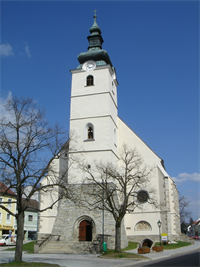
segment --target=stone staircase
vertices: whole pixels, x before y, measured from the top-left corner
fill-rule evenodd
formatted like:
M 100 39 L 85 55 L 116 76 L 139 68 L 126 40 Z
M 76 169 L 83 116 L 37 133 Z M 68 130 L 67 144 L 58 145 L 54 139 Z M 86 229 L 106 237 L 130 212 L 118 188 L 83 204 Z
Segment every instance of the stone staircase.
M 91 243 L 89 249 L 90 249 L 90 253 L 94 254 L 98 253 L 103 250 L 103 236 L 99 234 L 98 234 Z
M 73 241 L 69 242 L 63 241 L 49 241 L 47 242 L 41 246 L 39 247 L 38 245 L 38 251 L 34 250 L 35 253 L 52 253 L 59 254 L 63 253 L 78 254 L 89 254 L 90 252 L 90 246 L 92 242 L 81 242 Z
M 34 247 L 34 252 L 37 253 L 54 253 L 59 254 L 63 253 L 78 254 L 94 254 L 98 253 L 103 250 L 102 249 L 103 238 L 102 235 L 97 235 L 92 242 L 86 241 L 68 241 L 60 240 L 60 236 L 58 235 L 47 235 L 49 236 L 44 236 Z M 105 243 L 107 238 L 105 235 L 104 238 Z

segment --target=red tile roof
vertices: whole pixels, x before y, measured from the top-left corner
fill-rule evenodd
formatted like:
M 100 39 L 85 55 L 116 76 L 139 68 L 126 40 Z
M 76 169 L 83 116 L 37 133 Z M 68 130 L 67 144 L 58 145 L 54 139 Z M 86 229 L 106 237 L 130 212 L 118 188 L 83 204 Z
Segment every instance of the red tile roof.
M 0 183 L 0 193 L 1 195 L 4 194 L 5 190 L 6 191 L 5 195 L 11 195 L 16 196 L 16 195 L 10 188 L 9 190 L 7 186 L 6 186 L 1 182 Z

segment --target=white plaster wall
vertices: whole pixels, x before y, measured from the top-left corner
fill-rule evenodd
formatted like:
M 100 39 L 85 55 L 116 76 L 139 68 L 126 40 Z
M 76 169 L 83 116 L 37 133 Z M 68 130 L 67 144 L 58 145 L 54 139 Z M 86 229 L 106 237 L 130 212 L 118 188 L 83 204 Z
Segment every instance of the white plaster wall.
M 95 171 L 94 165 L 99 162 L 105 163 L 112 162 L 116 162 L 116 156 L 112 151 L 108 150 L 106 151 L 98 151 L 79 153 L 78 154 L 74 153 L 71 154 L 72 157 L 76 157 L 76 158 L 80 163 L 85 165 L 86 166 L 90 165 L 94 170 Z M 80 167 L 78 163 L 74 163 L 74 164 L 69 170 L 69 177 L 68 182 L 71 183 L 82 183 L 88 175 L 83 172 Z
M 157 212 L 138 213 L 137 212 L 133 214 L 126 214 L 125 219 L 126 234 L 129 235 L 155 235 L 159 234 L 159 230 L 157 225 L 157 221 L 160 220 L 161 220 L 160 214 L 161 213 Z M 151 226 L 151 230 L 135 230 L 135 227 L 138 222 L 141 222 L 139 221 L 144 221 L 148 222 Z M 126 229 L 129 228 L 131 229 Z
M 98 161 L 111 162 L 115 163 L 118 152 L 117 143 L 114 132 L 116 132 L 116 136 L 118 136 L 117 121 L 117 95 L 116 86 L 117 82 L 113 80 L 114 73 L 109 65 L 98 67 L 92 71 L 88 72 L 81 70 L 73 70 L 72 73 L 71 99 L 70 122 L 70 131 L 75 137 L 74 144 L 70 143 L 70 148 L 73 147 L 76 151 L 76 157 L 83 158 L 89 165 L 93 164 L 94 160 Z M 76 181 L 81 182 L 83 178 L 83 174 L 76 163 L 69 171 L 69 178 L 72 182 Z M 90 122 L 94 127 L 94 140 L 87 140 L 86 125 Z M 85 86 L 85 80 L 88 75 L 93 75 L 94 79 L 94 86 Z M 75 157 L 74 153 L 70 156 Z M 69 150 L 73 152 L 73 148 Z
M 159 165 L 161 169 L 161 160 L 143 141 L 125 124 L 120 118 L 118 121 L 119 132 L 118 130 L 119 138 L 119 151 L 123 145 L 123 144 L 127 144 L 129 149 L 130 148 L 132 149 L 136 148 L 138 152 L 141 156 L 145 165 L 150 168 L 154 168 L 154 170 L 149 177 L 150 183 L 150 187 L 155 189 L 155 194 L 158 202 L 160 203 L 159 191 L 161 186 L 160 185 L 159 180 L 162 179 L 158 174 L 158 167 Z M 151 206 L 149 206 L 148 209 L 149 210 L 155 209 Z
M 122 147 L 124 143 L 125 144 L 129 144 L 127 145 L 131 148 L 137 148 L 138 151 L 146 164 L 150 166 L 154 166 L 161 165 L 161 158 L 156 155 L 156 153 L 151 150 L 146 143 L 135 134 L 118 116 L 118 125 L 119 133 L 118 131 L 119 137 L 119 147 Z
M 117 112 L 116 107 L 116 106 L 112 100 L 111 96 L 112 95 L 108 92 L 100 94 L 83 95 L 85 96 L 73 97 L 71 100 L 71 120 L 73 119 L 86 118 L 110 115 L 116 121 Z
M 111 149 L 115 151 L 117 154 L 117 150 L 115 144 L 114 133 L 114 129 L 116 128 L 114 123 L 110 116 L 105 117 L 92 118 L 88 119 L 76 120 L 71 121 L 71 131 L 75 133 L 75 142 L 74 147 L 79 151 L 104 150 Z M 89 140 L 85 137 L 87 137 L 87 132 L 86 125 L 89 123 L 93 124 L 94 128 L 94 140 L 89 139 Z
M 57 202 L 53 207 L 53 208 L 39 213 L 39 231 L 37 231 L 41 234 L 51 233 L 54 222 L 57 214 L 58 204 Z M 39 201 L 40 210 L 42 210 L 46 208 L 51 206 L 58 198 L 58 187 L 53 187 L 52 186 L 51 191 L 47 192 L 44 191 L 40 192 Z M 52 164 L 54 169 L 55 170 L 58 175 L 59 173 L 59 160 L 57 159 L 55 159 Z M 52 184 L 53 182 L 53 180 L 51 184 L 51 179 L 48 178 L 50 177 L 45 177 L 41 182 L 41 186 Z
M 87 94 L 92 94 L 110 92 L 114 91 L 114 94 L 112 93 L 115 103 L 117 103 L 117 97 L 116 86 L 114 82 L 112 86 L 113 77 L 114 73 L 109 65 L 98 67 L 92 71 L 86 72 L 88 71 L 80 70 L 73 70 L 71 71 L 72 75 L 71 92 L 71 97 L 84 95 Z M 86 77 L 91 74 L 94 78 L 94 86 L 86 86 Z
M 135 209 L 135 213 L 134 211 L 133 214 L 126 214 L 125 219 L 125 224 L 126 228 L 132 228 L 126 230 L 127 235 L 150 235 L 158 234 L 158 230 L 157 221 L 160 220 L 163 222 L 161 230 L 165 232 L 165 226 L 166 216 L 164 211 L 166 210 L 165 201 L 165 195 L 164 180 L 163 182 L 164 177 L 168 175 L 162 166 L 161 162 L 161 158 L 145 144 L 144 141 L 139 138 L 119 117 L 118 121 L 119 149 L 124 145 L 122 144 L 127 144 L 129 148 L 136 148 L 143 160 L 146 165 L 150 167 L 154 167 L 154 171 L 149 178 L 150 182 L 150 188 L 152 188 L 156 191 L 153 194 L 154 199 L 156 199 L 159 206 L 162 202 L 162 206 L 156 207 L 147 203 L 141 205 L 142 209 Z M 152 229 L 151 231 L 135 231 L 135 225 L 142 220 L 147 222 L 151 225 Z M 148 187 L 143 189 L 148 191 Z

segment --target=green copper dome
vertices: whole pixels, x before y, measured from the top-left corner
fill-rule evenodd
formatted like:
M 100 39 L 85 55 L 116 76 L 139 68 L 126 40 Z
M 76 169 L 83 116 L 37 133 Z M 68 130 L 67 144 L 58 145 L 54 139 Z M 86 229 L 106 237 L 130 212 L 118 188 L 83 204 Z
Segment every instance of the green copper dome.
M 77 69 L 83 68 L 82 67 L 82 66 L 86 61 L 91 60 L 95 61 L 97 66 L 110 64 L 112 68 L 112 64 L 107 52 L 107 51 L 102 49 L 103 39 L 101 35 L 101 31 L 100 28 L 97 23 L 96 19 L 97 17 L 95 12 L 94 18 L 94 22 L 92 26 L 89 30 L 91 35 L 87 37 L 89 43 L 88 50 L 87 52 L 84 52 L 78 55 L 78 57 L 77 57 L 80 64 Z
M 97 16 L 95 15 L 94 15 L 94 21 L 93 25 L 90 29 L 89 32 L 90 30 L 91 35 L 101 34 L 101 31 L 98 25 L 97 24 L 96 20 Z

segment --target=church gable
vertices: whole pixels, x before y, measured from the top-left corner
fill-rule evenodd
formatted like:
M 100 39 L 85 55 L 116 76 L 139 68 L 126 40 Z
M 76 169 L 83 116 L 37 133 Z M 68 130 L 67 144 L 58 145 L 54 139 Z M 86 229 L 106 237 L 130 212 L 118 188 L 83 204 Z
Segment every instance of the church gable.
M 118 117 L 118 144 L 120 149 L 123 145 L 123 144 L 127 144 L 130 148 L 136 148 L 145 162 L 146 164 L 160 166 L 163 170 L 163 165 L 162 160 L 143 140 L 123 121 Z

